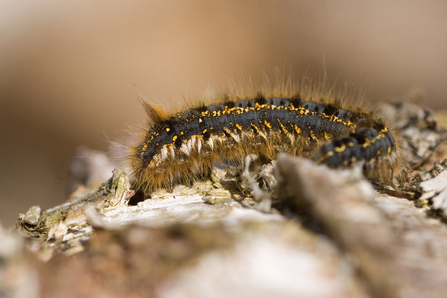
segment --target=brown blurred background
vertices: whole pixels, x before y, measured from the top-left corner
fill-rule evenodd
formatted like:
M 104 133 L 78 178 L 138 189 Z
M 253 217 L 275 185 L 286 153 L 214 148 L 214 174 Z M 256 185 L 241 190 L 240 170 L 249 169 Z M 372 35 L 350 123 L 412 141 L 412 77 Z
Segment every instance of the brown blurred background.
M 338 81 L 339 86 L 367 92 L 371 100 L 381 101 L 405 94 L 410 89 L 423 88 L 427 96 L 422 104 L 435 108 L 445 108 L 447 89 L 447 1 L 334 1 L 328 0 L 258 1 L 163 0 L 141 1 L 112 1 L 2 0 L 0 4 L 0 222 L 11 227 L 20 212 L 25 212 L 32 204 L 47 208 L 64 202 L 67 167 L 76 147 L 82 144 L 98 149 L 107 149 L 107 138 L 116 139 L 125 134 L 121 131 L 145 116 L 138 103 L 136 86 L 150 100 L 183 102 L 182 93 L 190 97 L 200 94 L 209 87 L 226 87 L 230 78 L 239 78 L 242 71 L 259 83 L 263 74 L 277 68 L 291 70 L 298 79 L 306 72 L 317 73 L 326 70 L 331 82 Z

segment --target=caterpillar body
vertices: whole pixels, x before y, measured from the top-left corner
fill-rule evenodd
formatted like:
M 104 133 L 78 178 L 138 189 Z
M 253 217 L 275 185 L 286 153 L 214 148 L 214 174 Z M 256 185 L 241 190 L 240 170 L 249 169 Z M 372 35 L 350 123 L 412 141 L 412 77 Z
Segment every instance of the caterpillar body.
M 208 172 L 214 162 L 241 163 L 248 154 L 256 154 L 272 161 L 280 151 L 310 158 L 318 164 L 324 164 L 332 168 L 349 167 L 363 162 L 363 172 L 368 179 L 388 182 L 393 179 L 394 171 L 400 164 L 397 145 L 392 131 L 372 112 L 344 108 L 339 104 L 300 99 L 300 94 L 286 97 L 272 97 L 260 95 L 253 98 L 230 100 L 208 105 L 201 105 L 170 115 L 146 101 L 142 102 L 149 118 L 150 127 L 144 137 L 144 141 L 132 147 L 128 158 L 134 182 L 139 189 L 150 192 L 158 188 L 172 189 L 176 183 L 188 183 L 201 173 Z

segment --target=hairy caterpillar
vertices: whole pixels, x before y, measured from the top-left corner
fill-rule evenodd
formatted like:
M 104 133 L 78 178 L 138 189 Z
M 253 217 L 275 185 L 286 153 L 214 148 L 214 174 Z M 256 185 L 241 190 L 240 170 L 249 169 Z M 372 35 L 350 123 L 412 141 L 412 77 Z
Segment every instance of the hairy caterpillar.
M 139 189 L 149 192 L 161 187 L 171 189 L 176 183 L 187 183 L 201 173 L 207 172 L 214 162 L 241 162 L 249 154 L 254 153 L 272 161 L 280 151 L 310 158 L 319 164 L 324 164 L 333 168 L 348 167 L 362 162 L 364 175 L 371 180 L 388 182 L 393 179 L 394 171 L 400 164 L 397 145 L 392 132 L 373 112 L 345 108 L 339 103 L 322 102 L 302 99 L 299 93 L 287 96 L 267 96 L 260 94 L 251 98 L 237 98 L 208 105 L 201 105 L 170 115 L 146 101 L 141 101 L 149 118 L 150 127 L 141 142 L 131 148 L 128 160 L 134 182 Z

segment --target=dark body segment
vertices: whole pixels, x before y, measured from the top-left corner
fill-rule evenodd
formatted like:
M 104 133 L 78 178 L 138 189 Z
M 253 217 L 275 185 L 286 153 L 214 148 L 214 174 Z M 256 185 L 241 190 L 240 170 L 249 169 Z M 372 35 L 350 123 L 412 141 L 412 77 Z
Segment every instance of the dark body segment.
M 144 187 L 151 190 L 158 187 L 167 186 L 165 179 L 178 184 L 190 178 L 205 168 L 211 166 L 213 162 L 242 162 L 246 155 L 252 153 L 264 156 L 273 160 L 280 151 L 311 158 L 317 163 L 335 168 L 349 166 L 363 162 L 365 175 L 371 179 L 385 179 L 390 175 L 389 170 L 395 167 L 398 162 L 396 156 L 396 144 L 392 133 L 383 123 L 376 119 L 369 113 L 340 108 L 332 104 L 312 101 L 303 101 L 298 98 L 267 98 L 260 97 L 252 99 L 232 101 L 194 108 L 171 116 L 153 125 L 147 134 L 144 142 L 137 146 L 131 160 L 131 165 L 136 180 Z

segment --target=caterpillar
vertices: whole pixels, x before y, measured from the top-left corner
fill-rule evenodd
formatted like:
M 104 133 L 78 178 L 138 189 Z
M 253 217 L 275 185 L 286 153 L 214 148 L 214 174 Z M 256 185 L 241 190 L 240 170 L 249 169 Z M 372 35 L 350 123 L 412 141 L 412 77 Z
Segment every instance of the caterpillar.
M 333 168 L 349 167 L 363 162 L 364 176 L 373 181 L 390 182 L 393 178 L 395 171 L 401 164 L 398 152 L 398 145 L 390 128 L 372 112 L 345 108 L 342 103 L 318 101 L 302 99 L 299 93 L 286 96 L 267 96 L 261 93 L 250 98 L 237 98 L 206 105 L 202 104 L 178 113 L 169 114 L 146 100 L 141 101 L 147 114 L 150 127 L 138 144 L 131 147 L 128 160 L 132 178 L 137 187 L 147 193 L 159 188 L 172 189 L 175 184 L 187 183 L 211 168 L 214 163 L 240 163 L 249 154 L 256 154 L 268 160 L 274 160 L 278 152 L 282 151 L 312 159 L 316 164 L 323 164 Z

